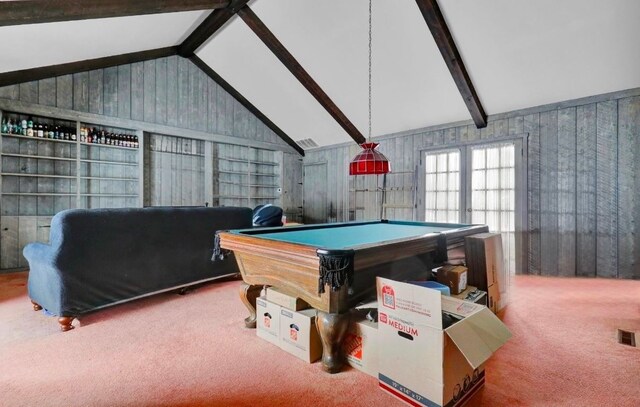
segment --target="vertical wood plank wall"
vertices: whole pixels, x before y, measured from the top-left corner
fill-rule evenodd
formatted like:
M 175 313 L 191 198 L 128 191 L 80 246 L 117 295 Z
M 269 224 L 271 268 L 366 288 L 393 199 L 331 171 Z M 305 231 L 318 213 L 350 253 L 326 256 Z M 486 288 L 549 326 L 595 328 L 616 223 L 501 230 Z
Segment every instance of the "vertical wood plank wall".
M 424 213 L 413 212 L 413 178 L 411 173 L 419 163 L 421 150 L 434 146 L 451 147 L 464 143 L 528 134 L 527 151 L 527 222 L 528 270 L 529 274 L 571 276 L 629 278 L 640 279 L 640 144 L 640 93 L 636 90 L 607 96 L 564 102 L 554 106 L 531 109 L 490 117 L 487 128 L 479 130 L 472 125 L 463 125 L 412 132 L 379 138 L 380 149 L 390 160 L 394 174 L 387 175 L 386 219 L 424 220 Z M 305 212 L 316 213 L 326 210 L 326 221 L 342 221 L 380 218 L 381 195 L 375 187 L 382 187 L 382 177 L 350 177 L 347 170 L 349 161 L 359 150 L 358 146 L 351 144 L 306 151 L 305 166 L 326 163 L 328 181 L 325 203 L 305 196 Z M 312 171 L 304 171 L 304 186 L 321 183 L 325 175 Z M 423 180 L 418 177 L 418 198 L 423 200 L 424 190 Z
M 173 136 L 145 133 L 144 174 L 144 204 L 149 206 L 160 205 L 203 205 L 232 204 L 232 202 L 219 203 L 218 164 L 219 149 L 247 150 L 247 140 L 261 141 L 275 150 L 257 149 L 260 159 L 279 162 L 279 167 L 272 169 L 279 174 L 278 182 L 282 185 L 282 199 L 272 203 L 282 204 L 290 219 L 300 221 L 301 201 L 302 170 L 300 157 L 295 154 L 276 150 L 291 150 L 285 142 L 189 60 L 176 56 L 14 85 L 0 88 L 0 99 L 69 110 L 113 118 L 174 127 Z M 3 208 L 0 218 L 0 270 L 28 266 L 21 253 L 22 246 L 31 241 L 48 241 L 51 216 L 63 208 L 71 207 L 68 197 L 15 197 L 15 209 Z M 182 130 L 195 131 L 237 138 L 237 146 L 174 136 Z M 65 155 L 62 151 L 39 151 L 40 148 L 69 148 L 55 143 L 38 143 L 33 140 L 33 150 L 21 152 L 30 154 Z M 91 192 L 126 192 L 106 189 L 127 186 L 108 181 L 92 181 Z M 111 207 L 113 197 L 84 198 L 84 207 Z M 71 192 L 68 180 L 54 180 L 41 178 L 39 183 L 50 183 L 51 191 Z M 127 153 L 116 149 L 97 149 L 101 159 L 123 159 L 115 156 Z M 101 176 L 122 175 L 108 173 L 97 165 L 95 169 Z M 71 169 L 63 168 L 66 163 L 56 163 L 61 174 L 67 174 Z M 235 201 L 239 205 L 257 204 L 256 199 L 248 203 L 246 199 Z M 46 161 L 34 160 L 29 166 L 48 165 Z M 23 177 L 19 182 L 36 183 L 35 179 Z M 49 190 L 47 185 L 37 185 L 39 191 Z M 205 150 L 211 154 L 205 167 Z M 22 185 L 20 191 L 29 191 L 29 185 Z M 205 174 L 205 168 L 212 168 L 212 174 Z M 276 188 L 269 188 L 269 194 L 276 194 Z M 126 205 L 137 206 L 137 202 L 132 200 Z M 142 124 L 137 130 L 147 131 Z M 283 171 L 283 164 L 291 167 Z M 9 212 L 18 216 L 8 216 Z

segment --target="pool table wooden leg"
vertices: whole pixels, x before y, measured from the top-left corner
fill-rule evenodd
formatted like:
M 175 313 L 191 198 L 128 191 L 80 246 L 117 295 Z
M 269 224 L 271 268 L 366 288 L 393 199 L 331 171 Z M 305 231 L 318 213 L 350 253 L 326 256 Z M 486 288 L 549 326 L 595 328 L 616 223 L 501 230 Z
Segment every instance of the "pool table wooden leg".
M 262 288 L 261 286 L 250 285 L 243 282 L 240 289 L 240 298 L 250 313 L 249 317 L 245 318 L 245 326 L 248 328 L 256 328 L 256 300 L 259 296 Z
M 329 373 L 338 373 L 342 368 L 344 361 L 344 356 L 342 352 L 342 343 L 349 325 L 349 314 L 329 313 L 317 311 L 316 323 L 321 339 L 323 348 L 322 361 L 322 366 L 323 370 Z

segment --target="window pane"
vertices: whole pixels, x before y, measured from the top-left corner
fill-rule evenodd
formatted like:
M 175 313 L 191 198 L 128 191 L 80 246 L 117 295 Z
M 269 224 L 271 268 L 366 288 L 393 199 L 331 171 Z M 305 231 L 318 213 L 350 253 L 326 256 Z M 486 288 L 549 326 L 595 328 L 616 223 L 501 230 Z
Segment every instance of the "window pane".
M 437 165 L 437 161 L 435 156 L 429 155 L 426 158 L 425 163 L 426 173 L 435 173 L 436 171 Z
M 498 189 L 500 180 L 499 175 L 499 170 L 497 169 L 489 169 L 491 170 L 487 170 L 486 185 L 487 189 Z
M 473 150 L 473 164 L 472 162 L 473 169 L 482 169 L 486 167 L 485 160 L 485 151 L 483 150 Z
M 475 170 L 472 174 L 472 189 L 477 190 L 483 190 L 486 188 L 485 181 L 485 171 L 483 170 Z
M 500 165 L 500 148 L 490 148 L 488 149 L 487 150 L 487 159 L 486 157 L 487 163 L 487 168 L 498 168 Z
M 485 192 L 481 191 L 473 191 L 472 194 L 472 207 L 474 211 L 477 210 L 483 210 L 486 208 L 485 203 Z
M 455 152 L 457 153 L 450 153 L 448 159 L 449 157 L 449 165 L 448 170 L 451 171 L 459 171 L 459 153 Z
M 438 171 L 446 171 L 447 169 L 447 158 L 448 154 L 444 153 L 446 154 L 441 154 L 437 155 L 437 161 Z
M 425 185 L 426 191 L 436 191 L 437 189 L 436 178 L 436 174 L 426 174 L 426 178 Z

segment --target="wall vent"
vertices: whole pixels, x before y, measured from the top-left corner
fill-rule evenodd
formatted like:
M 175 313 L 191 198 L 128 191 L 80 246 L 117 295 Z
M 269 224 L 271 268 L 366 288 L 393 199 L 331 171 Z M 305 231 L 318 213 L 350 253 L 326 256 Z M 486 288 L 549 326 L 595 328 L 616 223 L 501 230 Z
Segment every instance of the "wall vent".
M 620 329 L 618 329 L 618 342 L 625 345 L 636 347 L 636 345 L 635 332 L 627 331 Z
M 304 150 L 309 149 L 319 147 L 319 146 L 313 139 L 309 138 L 305 139 L 295 141 L 301 148 L 306 149 Z

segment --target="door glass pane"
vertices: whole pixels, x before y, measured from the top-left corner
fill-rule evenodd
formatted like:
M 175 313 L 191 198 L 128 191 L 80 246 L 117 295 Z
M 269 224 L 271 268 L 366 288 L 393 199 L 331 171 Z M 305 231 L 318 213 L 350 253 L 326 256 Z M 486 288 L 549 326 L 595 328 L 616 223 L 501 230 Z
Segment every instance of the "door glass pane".
M 460 150 L 451 150 L 441 152 L 427 153 L 425 157 L 425 220 L 430 221 L 456 223 L 460 222 L 459 210 L 460 194 Z
M 514 143 L 506 143 L 497 145 L 472 147 L 471 189 L 472 223 L 488 224 L 490 232 L 497 232 L 502 234 L 505 269 L 509 271 L 506 276 L 510 275 L 515 273 L 515 149 Z

